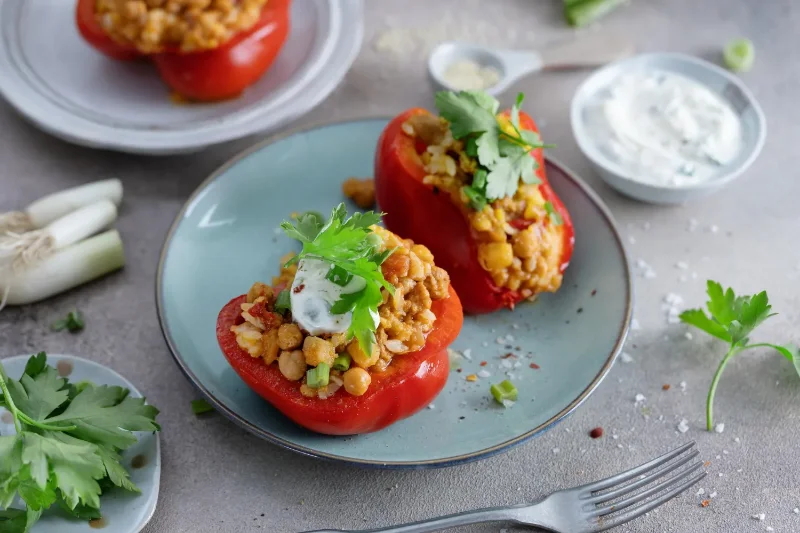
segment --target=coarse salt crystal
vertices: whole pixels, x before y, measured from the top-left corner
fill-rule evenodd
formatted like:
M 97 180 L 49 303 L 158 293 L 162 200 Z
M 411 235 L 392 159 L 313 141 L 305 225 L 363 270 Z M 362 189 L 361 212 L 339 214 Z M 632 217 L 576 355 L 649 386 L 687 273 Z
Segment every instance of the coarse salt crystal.
M 505 339 L 507 342 L 512 343 L 516 340 L 515 339 L 514 336 L 510 334 L 506 334 Z
M 688 422 L 686 419 L 682 419 L 679 423 L 677 427 L 678 431 L 681 433 L 686 433 L 689 429 Z
M 734 442 L 739 443 L 740 443 L 740 439 L 741 438 L 737 437 L 735 439 L 734 437 Z
M 560 449 L 556 447 L 552 449 L 553 454 L 558 454 L 560 453 Z
M 631 235 L 632 236 L 628 236 L 628 242 L 632 245 L 636 243 L 636 241 L 635 237 Z
M 717 492 L 715 491 L 709 494 L 709 498 L 715 498 L 717 496 Z
M 520 326 L 516 323 L 514 323 L 510 326 L 514 329 L 519 329 Z
M 648 268 L 644 273 L 644 277 L 647 279 L 652 279 L 656 277 L 656 273 L 655 272 L 652 268 Z
M 751 516 L 751 518 L 760 521 L 764 521 L 766 515 L 763 513 L 759 513 L 761 514 L 755 514 Z
M 482 344 L 483 347 L 488 347 L 488 343 L 487 341 L 483 341 Z
M 696 491 L 696 495 L 703 495 L 705 494 L 705 490 L 703 488 L 699 488 L 697 492 Z
M 718 477 L 723 477 L 724 475 L 724 473 L 720 472 L 719 474 L 718 472 Z
M 800 508 L 794 508 L 793 511 L 794 514 L 800 514 Z
M 626 352 L 623 351 L 620 355 L 621 361 L 624 363 L 630 363 L 634 360 L 632 356 Z
M 432 403 L 428 405 L 427 408 L 431 410 L 435 409 L 435 405 Z
M 506 341 L 504 337 L 497 337 L 495 342 L 501 345 L 506 344 Z
M 619 436 L 615 434 L 613 434 L 612 437 L 612 439 L 616 440 L 619 439 Z
M 635 403 L 640 403 L 645 401 L 646 399 L 646 398 L 643 394 L 639 393 L 640 394 L 636 394 L 635 399 Z
M 641 327 L 639 321 L 635 318 L 633 318 L 631 322 L 631 323 L 630 327 L 632 331 L 637 331 L 641 330 Z
M 716 233 L 719 231 L 719 227 L 716 225 L 712 225 L 709 227 L 709 231 L 712 233 Z
M 500 366 L 503 368 L 509 369 L 513 368 L 513 363 L 508 359 L 503 359 L 502 361 L 501 359 Z
M 648 265 L 647 264 L 644 260 L 640 259 L 637 259 L 636 263 L 637 267 L 642 268 L 642 269 L 647 268 Z
M 770 526 L 768 526 L 764 529 L 768 532 L 773 532 L 774 530 L 774 528 Z
M 684 335 L 687 340 L 692 340 L 693 338 L 693 336 L 691 332 L 687 331 Z
M 681 381 L 679 384 L 680 387 L 682 392 L 685 392 L 687 388 L 687 384 L 686 381 Z
M 724 450 L 722 451 L 723 455 L 727 455 L 729 454 L 728 450 Z
M 511 400 L 505 399 L 502 401 L 502 405 L 507 408 L 509 408 L 513 406 L 515 402 Z
M 513 368 L 520 368 L 522 365 L 522 363 L 518 361 L 513 364 Z
M 623 449 L 623 445 L 621 444 L 617 444 L 617 448 L 619 449 Z
M 690 275 L 691 279 L 697 279 L 698 276 L 696 272 L 692 272 Z
M 480 377 L 483 378 L 487 378 L 491 376 L 491 374 L 489 371 L 485 370 L 481 370 L 476 374 Z
M 718 423 L 715 427 L 715 432 L 718 433 L 723 433 L 725 428 L 725 424 L 723 423 Z
M 684 270 L 688 269 L 688 263 L 684 261 L 680 261 L 675 264 L 675 267 L 679 269 Z
M 471 353 L 471 349 L 466 349 L 462 351 L 462 356 L 468 360 L 472 360 Z

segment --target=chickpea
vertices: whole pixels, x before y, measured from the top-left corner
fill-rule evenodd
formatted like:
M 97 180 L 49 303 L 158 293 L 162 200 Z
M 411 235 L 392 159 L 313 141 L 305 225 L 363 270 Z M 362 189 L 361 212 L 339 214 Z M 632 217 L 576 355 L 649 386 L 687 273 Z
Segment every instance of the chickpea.
M 300 346 L 303 340 L 303 335 L 299 328 L 296 324 L 290 323 L 292 324 L 282 324 L 278 330 L 278 341 L 279 347 L 283 350 L 292 350 Z
M 261 356 L 265 363 L 265 364 L 269 365 L 276 361 L 279 353 L 278 334 L 278 329 L 272 329 L 262 335 L 261 339 L 262 345 L 262 351 Z
M 270 301 L 273 297 L 273 292 L 272 288 L 265 284 L 261 282 L 257 282 L 252 285 L 247 294 L 247 302 L 251 303 L 255 302 L 258 297 L 263 297 L 265 301 Z
M 371 382 L 371 376 L 364 368 L 354 367 L 345 372 L 343 377 L 344 387 L 348 393 L 354 396 L 362 396 L 367 390 Z
M 319 337 L 310 336 L 305 338 L 303 345 L 303 351 L 306 363 L 312 366 L 317 366 L 321 363 L 325 363 L 330 366 L 335 361 L 335 350 L 332 343 Z
M 493 271 L 497 271 L 508 267 L 512 264 L 514 257 L 512 245 L 505 242 L 493 242 L 491 243 L 483 243 L 479 245 L 478 256 L 479 261 L 486 270 Z
M 353 363 L 362 368 L 368 368 L 376 364 L 380 356 L 380 352 L 377 345 L 373 345 L 371 355 L 368 357 L 362 349 L 357 340 L 354 338 L 348 346 L 347 351 L 351 356 Z
M 305 375 L 307 367 L 303 353 L 301 350 L 296 350 L 292 351 L 282 351 L 278 359 L 279 370 L 283 376 L 292 381 L 299 381 Z

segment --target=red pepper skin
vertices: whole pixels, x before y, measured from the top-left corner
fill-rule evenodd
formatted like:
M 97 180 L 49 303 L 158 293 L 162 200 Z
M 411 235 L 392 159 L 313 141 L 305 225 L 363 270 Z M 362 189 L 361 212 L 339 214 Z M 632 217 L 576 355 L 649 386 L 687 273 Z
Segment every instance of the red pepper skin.
M 246 302 L 246 295 L 236 297 L 223 307 L 218 317 L 216 332 L 221 350 L 237 374 L 257 393 L 297 424 L 315 432 L 331 435 L 351 435 L 377 431 L 414 414 L 432 402 L 445 386 L 449 371 L 447 348 L 457 337 L 463 322 L 463 315 L 459 299 L 451 286 L 449 298 L 433 302 L 432 309 L 437 319 L 421 350 L 396 357 L 383 373 L 371 373 L 372 381 L 366 393 L 361 397 L 351 396 L 342 388 L 328 399 L 308 398 L 300 393 L 300 382 L 287 381 L 275 364 L 267 365 L 259 358 L 253 358 L 236 343 L 235 334 L 230 331 L 231 326 L 240 323 L 241 303 Z
M 490 313 L 504 307 L 512 309 L 523 297 L 519 292 L 497 287 L 489 274 L 478 262 L 478 242 L 463 209 L 452 201 L 449 195 L 423 183 L 426 173 L 418 151 L 417 141 L 402 132 L 402 124 L 413 114 L 427 114 L 428 110 L 413 108 L 394 118 L 384 130 L 378 142 L 375 160 L 375 172 L 376 198 L 379 206 L 386 214 L 383 220 L 389 230 L 426 246 L 431 250 L 437 264 L 449 272 L 452 284 L 460 295 L 465 313 L 472 314 Z M 574 244 L 574 229 L 568 212 L 547 181 L 542 149 L 533 149 L 530 154 L 538 161 L 537 176 L 541 181 L 539 188 L 542 195 L 562 217 L 563 251 L 560 266 L 561 273 L 568 267 Z M 538 131 L 532 119 L 524 113 L 520 113 L 520 125 L 524 130 Z M 510 222 L 521 229 L 529 225 L 529 221 L 520 220 Z
M 84 39 L 99 51 L 112 58 L 126 60 L 138 58 L 149 58 L 154 62 L 163 81 L 175 92 L 188 99 L 196 101 L 218 101 L 237 97 L 248 87 L 258 81 L 274 62 L 288 36 L 290 25 L 289 15 L 291 0 L 270 0 L 263 9 L 259 20 L 252 28 L 238 34 L 218 48 L 195 52 L 184 52 L 173 50 L 152 54 L 143 54 L 133 47 L 118 43 L 109 37 L 97 23 L 94 10 L 95 0 L 78 0 L 76 16 L 79 30 Z

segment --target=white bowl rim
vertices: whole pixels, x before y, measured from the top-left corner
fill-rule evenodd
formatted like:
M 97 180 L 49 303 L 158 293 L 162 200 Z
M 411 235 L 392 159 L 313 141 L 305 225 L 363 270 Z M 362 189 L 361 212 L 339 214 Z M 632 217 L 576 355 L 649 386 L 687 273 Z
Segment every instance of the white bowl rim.
M 596 70 L 580 84 L 573 95 L 570 106 L 570 123 L 573 135 L 582 153 L 595 165 L 607 173 L 649 189 L 661 191 L 703 191 L 720 187 L 734 180 L 750 167 L 762 150 L 766 140 L 767 130 L 766 117 L 757 99 L 741 79 L 723 68 L 708 61 L 688 54 L 669 52 L 652 52 L 639 54 L 610 63 Z M 578 99 L 590 83 L 610 70 L 629 64 L 641 62 L 648 59 L 653 60 L 660 58 L 671 59 L 693 64 L 704 68 L 725 79 L 738 88 L 745 97 L 755 113 L 757 126 L 757 138 L 748 156 L 740 165 L 701 183 L 676 186 L 664 186 L 635 179 L 632 174 L 619 165 L 609 159 L 595 157 L 588 148 L 589 137 L 582 127 L 577 127 L 580 120 L 580 113 L 583 109 L 587 98 Z

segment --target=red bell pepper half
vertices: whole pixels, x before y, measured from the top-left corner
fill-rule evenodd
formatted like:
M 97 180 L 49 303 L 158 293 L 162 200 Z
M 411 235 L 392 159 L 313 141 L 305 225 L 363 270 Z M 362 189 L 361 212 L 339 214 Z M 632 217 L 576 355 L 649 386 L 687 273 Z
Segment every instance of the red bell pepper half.
M 455 204 L 448 195 L 423 182 L 426 173 L 420 155 L 427 147 L 403 131 L 402 126 L 411 115 L 429 113 L 426 109 L 412 108 L 394 118 L 384 130 L 378 142 L 375 160 L 375 181 L 377 202 L 384 212 L 384 223 L 389 230 L 428 247 L 434 255 L 437 264 L 449 272 L 452 284 L 460 295 L 465 313 L 473 314 L 488 313 L 504 307 L 512 309 L 523 297 L 520 292 L 496 286 L 490 275 L 478 261 L 478 242 L 467 218 L 466 207 Z M 538 162 L 536 173 L 540 181 L 539 190 L 545 200 L 550 202 L 563 221 L 559 228 L 563 238 L 562 255 L 560 259 L 560 272 L 564 272 L 570 261 L 574 244 L 574 229 L 568 212 L 547 181 L 542 148 L 535 148 L 530 153 Z M 520 112 L 521 129 L 538 132 L 535 122 L 524 112 Z M 531 224 L 530 220 L 518 219 L 509 222 L 518 229 L 523 229 Z
M 266 365 L 261 358 L 253 358 L 237 344 L 235 334 L 230 331 L 231 326 L 241 323 L 241 304 L 247 300 L 245 295 L 236 297 L 223 307 L 218 316 L 216 332 L 221 350 L 235 371 L 252 389 L 285 415 L 299 425 L 316 432 L 331 435 L 350 435 L 377 431 L 414 414 L 429 404 L 443 390 L 449 371 L 448 346 L 454 341 L 460 331 L 463 321 L 461 302 L 451 286 L 449 298 L 434 301 L 431 309 L 437 318 L 422 350 L 395 357 L 384 372 L 371 372 L 372 382 L 364 396 L 352 396 L 342 388 L 326 399 L 304 397 L 300 391 L 300 382 L 287 380 L 276 365 Z
M 79 31 L 83 38 L 98 51 L 116 60 L 152 59 L 163 81 L 174 91 L 185 98 L 196 101 L 218 101 L 237 97 L 248 87 L 258 81 L 274 62 L 286 39 L 290 28 L 289 13 L 291 0 L 270 0 L 263 9 L 259 21 L 251 28 L 238 34 L 218 48 L 194 52 L 184 52 L 173 50 L 151 54 L 144 54 L 131 45 L 120 43 L 112 39 L 100 26 L 95 15 L 95 0 L 78 0 L 76 11 L 76 20 Z

